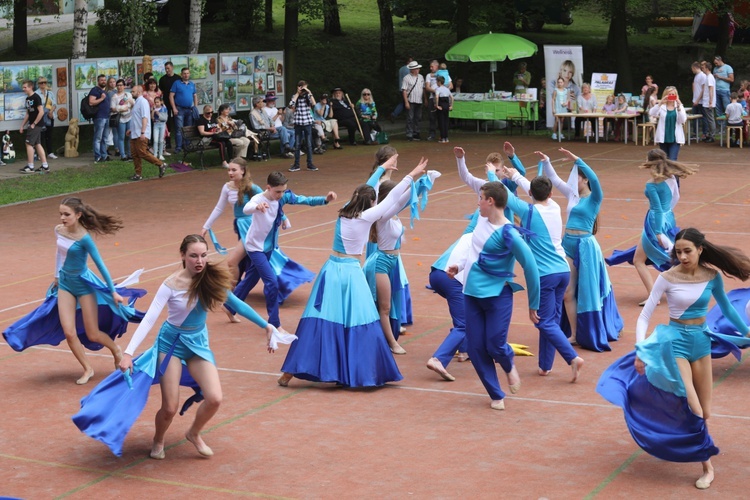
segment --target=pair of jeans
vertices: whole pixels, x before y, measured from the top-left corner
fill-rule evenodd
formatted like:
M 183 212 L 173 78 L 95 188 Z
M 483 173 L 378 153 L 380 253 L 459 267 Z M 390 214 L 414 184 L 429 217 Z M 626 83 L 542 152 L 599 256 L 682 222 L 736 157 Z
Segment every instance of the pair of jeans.
M 96 161 L 102 160 L 108 157 L 107 151 L 107 147 L 105 139 L 105 132 L 107 128 L 108 118 L 95 118 L 94 121 L 93 148 L 95 162 Z
M 409 103 L 409 109 L 407 109 L 406 130 L 406 135 L 407 139 L 420 138 L 420 125 L 422 113 L 422 103 Z
M 294 160 L 294 166 L 299 166 L 300 162 L 300 155 L 303 139 L 306 143 L 307 163 L 308 167 L 313 166 L 312 158 L 313 156 L 313 148 L 312 125 L 301 125 L 295 124 L 295 137 Z
M 730 90 L 726 89 L 716 89 L 716 111 L 718 116 L 721 116 L 725 114 L 726 107 L 731 103 L 731 97 Z
M 118 148 L 121 158 L 124 159 L 131 156 L 130 146 L 130 142 L 127 137 L 126 133 L 130 128 L 130 121 L 125 122 L 118 122 L 118 127 L 113 130 L 114 135 L 115 139 L 115 144 Z
M 154 122 L 153 127 L 152 137 L 154 146 L 154 154 L 157 158 L 163 156 L 164 149 L 165 145 L 165 136 L 166 122 Z
M 671 143 L 660 143 L 659 148 L 666 153 L 669 160 L 676 161 L 678 160 L 678 156 L 680 149 L 680 144 L 676 142 Z M 675 177 L 678 181 L 679 186 L 679 177 Z
M 176 145 L 175 152 L 179 152 L 182 151 L 183 140 L 182 131 L 182 127 L 187 126 L 191 126 L 194 124 L 192 107 L 185 107 L 177 106 L 178 114 L 174 116 L 175 128 L 175 139 Z

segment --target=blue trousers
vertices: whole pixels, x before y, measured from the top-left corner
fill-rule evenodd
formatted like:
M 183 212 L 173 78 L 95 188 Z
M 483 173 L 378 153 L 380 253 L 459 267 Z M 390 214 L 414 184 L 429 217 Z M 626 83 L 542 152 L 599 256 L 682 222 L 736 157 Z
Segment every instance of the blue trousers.
M 279 310 L 279 301 L 278 296 L 279 292 L 278 285 L 278 279 L 270 263 L 271 252 L 266 253 L 262 252 L 246 252 L 252 262 L 256 271 L 264 283 L 264 292 L 268 315 L 268 322 L 276 327 L 280 327 Z
M 677 161 L 681 145 L 676 142 L 671 143 L 660 143 L 659 148 L 667 154 L 668 158 L 673 161 Z M 676 178 L 679 179 L 679 177 Z
M 559 326 L 562 313 L 563 299 L 570 277 L 570 272 L 563 272 L 540 277 L 540 305 L 537 313 L 541 321 L 536 325 L 539 330 L 539 367 L 543 370 L 551 370 L 554 362 L 555 351 L 559 352 L 568 365 L 578 355 Z
M 463 288 L 462 284 L 458 280 L 449 278 L 445 271 L 433 268 L 429 276 L 429 281 L 431 288 L 448 302 L 449 312 L 453 322 L 453 327 L 445 339 L 432 356 L 437 358 L 445 368 L 451 362 L 457 350 L 465 352 L 467 348 L 465 324 L 465 314 Z
M 106 136 L 106 131 L 108 123 L 108 118 L 95 118 L 94 121 L 93 145 L 94 159 L 97 160 L 103 159 L 107 157 L 107 147 L 105 138 Z
M 312 158 L 313 154 L 313 146 L 312 125 L 301 125 L 295 124 L 294 130 L 295 134 L 294 162 L 294 166 L 299 166 L 300 160 L 301 145 L 303 140 L 306 142 L 307 156 L 307 166 L 313 166 L 313 162 Z
M 194 121 L 193 118 L 193 112 L 192 107 L 187 107 L 177 106 L 178 110 L 178 114 L 174 116 L 176 146 L 175 150 L 178 152 L 182 151 L 183 142 L 182 127 L 185 126 L 192 126 Z
M 510 287 L 506 285 L 497 297 L 480 298 L 464 295 L 465 304 L 466 332 L 468 343 L 468 353 L 472 363 L 481 381 L 492 400 L 499 400 L 504 399 L 505 395 L 500 386 L 494 362 L 498 362 L 506 373 L 510 372 L 514 365 L 514 353 L 512 349 L 507 343 L 507 338 L 513 307 L 513 295 Z

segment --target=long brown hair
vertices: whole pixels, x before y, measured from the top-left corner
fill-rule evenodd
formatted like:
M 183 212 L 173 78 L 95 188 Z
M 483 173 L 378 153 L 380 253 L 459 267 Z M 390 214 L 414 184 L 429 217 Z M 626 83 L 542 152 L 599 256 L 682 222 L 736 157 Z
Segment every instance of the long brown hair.
M 378 191 L 378 204 L 383 201 L 397 184 L 395 181 L 387 180 L 382 182 L 379 186 Z M 377 223 L 371 225 L 370 231 L 369 242 L 377 243 L 378 238 L 377 227 Z
M 236 157 L 229 162 L 239 165 L 243 171 L 242 179 L 238 188 L 238 195 L 236 205 L 240 206 L 245 204 L 245 196 L 251 198 L 253 194 L 253 183 L 252 176 L 247 166 L 248 165 L 246 160 L 240 157 Z
M 682 230 L 676 235 L 675 240 L 686 240 L 692 242 L 696 248 L 702 247 L 703 250 L 699 258 L 699 263 L 703 265 L 709 265 L 722 271 L 723 274 L 745 281 L 750 277 L 750 258 L 738 248 L 717 245 L 712 243 L 705 238 L 705 235 L 695 228 L 687 228 Z M 673 247 L 671 254 L 672 259 L 676 261 L 676 251 Z
M 202 271 L 194 276 L 188 290 L 188 295 L 190 303 L 197 300 L 208 310 L 213 310 L 220 306 L 226 301 L 228 291 L 231 286 L 231 275 L 224 261 L 216 263 L 206 262 Z M 185 267 L 184 258 L 189 246 L 194 243 L 201 243 L 208 247 L 206 240 L 201 236 L 196 234 L 192 234 L 185 237 L 182 242 L 180 248 L 180 252 L 183 257 L 183 267 Z
M 375 171 L 376 168 L 384 164 L 388 159 L 397 154 L 397 150 L 393 147 L 388 145 L 384 145 L 379 148 L 375 154 L 375 161 L 373 165 L 371 173 Z
M 362 184 L 356 188 L 349 202 L 342 207 L 338 212 L 340 217 L 351 219 L 359 217 L 362 212 L 372 207 L 376 199 L 376 194 L 374 188 L 366 184 Z
M 660 149 L 651 149 L 648 153 L 646 162 L 639 167 L 642 169 L 650 169 L 653 179 L 657 181 L 664 180 L 672 176 L 683 178 L 693 174 L 699 169 L 698 165 L 694 164 L 688 164 L 671 160 L 667 156 L 665 152 Z
M 61 204 L 71 209 L 77 214 L 81 214 L 79 222 L 86 230 L 100 234 L 113 234 L 124 227 L 121 220 L 116 217 L 100 213 L 91 206 L 83 202 L 80 198 L 74 197 L 68 197 L 62 200 Z

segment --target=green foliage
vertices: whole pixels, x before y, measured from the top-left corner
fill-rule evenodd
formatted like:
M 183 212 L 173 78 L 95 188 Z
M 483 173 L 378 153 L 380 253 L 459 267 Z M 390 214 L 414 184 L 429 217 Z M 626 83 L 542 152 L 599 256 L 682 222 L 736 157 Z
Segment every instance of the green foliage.
M 122 45 L 126 48 L 128 55 L 139 55 L 143 53 L 145 36 L 156 33 L 156 4 L 152 2 L 143 2 L 143 0 L 106 0 L 104 8 L 96 11 L 98 17 L 96 25 L 107 40 L 114 45 Z
M 263 26 L 264 12 L 264 0 L 228 0 L 226 11 L 222 17 L 236 25 L 236 27 L 240 29 L 244 36 L 252 36 Z

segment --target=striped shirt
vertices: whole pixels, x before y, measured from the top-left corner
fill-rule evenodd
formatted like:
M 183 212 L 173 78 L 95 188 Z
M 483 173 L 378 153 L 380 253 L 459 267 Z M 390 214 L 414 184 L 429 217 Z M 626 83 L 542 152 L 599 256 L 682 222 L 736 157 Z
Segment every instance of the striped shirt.
M 411 103 L 421 104 L 423 102 L 424 78 L 421 74 L 414 75 L 408 74 L 403 78 L 401 90 L 406 93 L 406 99 Z

